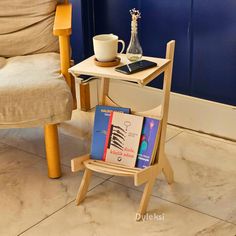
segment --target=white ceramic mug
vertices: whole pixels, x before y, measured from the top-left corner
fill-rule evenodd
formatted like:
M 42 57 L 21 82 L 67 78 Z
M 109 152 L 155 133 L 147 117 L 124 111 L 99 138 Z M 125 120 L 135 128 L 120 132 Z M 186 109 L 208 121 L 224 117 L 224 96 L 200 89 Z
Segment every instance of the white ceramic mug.
M 125 44 L 123 40 L 119 40 L 117 35 L 111 34 L 102 34 L 93 37 L 93 43 L 94 53 L 97 60 L 103 62 L 113 61 L 117 56 L 118 52 L 118 43 L 120 42 L 122 45 L 122 49 L 120 53 L 122 53 L 123 52 L 125 48 Z

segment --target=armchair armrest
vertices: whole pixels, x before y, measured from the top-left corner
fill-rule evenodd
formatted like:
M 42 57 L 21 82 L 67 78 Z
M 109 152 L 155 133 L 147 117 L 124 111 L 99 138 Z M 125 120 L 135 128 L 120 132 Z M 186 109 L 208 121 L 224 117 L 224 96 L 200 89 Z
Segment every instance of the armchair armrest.
M 67 36 L 71 34 L 72 30 L 71 31 L 72 13 L 72 5 L 70 4 L 59 4 L 56 9 L 55 22 L 54 20 L 53 34 L 57 36 Z
M 76 107 L 76 102 L 75 83 L 74 78 L 69 74 L 68 70 L 70 66 L 70 36 L 72 31 L 71 27 L 72 23 L 72 5 L 68 3 L 66 0 L 64 4 L 59 4 L 56 9 L 55 19 L 54 22 L 53 33 L 55 36 L 59 36 L 60 57 L 61 71 L 61 72 L 65 78 L 67 83 L 71 90 L 73 98 L 74 104 L 74 110 Z

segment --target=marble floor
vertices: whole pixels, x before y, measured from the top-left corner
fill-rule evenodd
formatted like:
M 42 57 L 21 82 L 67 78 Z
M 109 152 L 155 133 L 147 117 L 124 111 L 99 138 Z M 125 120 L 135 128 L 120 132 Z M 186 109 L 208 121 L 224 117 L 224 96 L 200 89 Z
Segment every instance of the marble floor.
M 65 236 L 69 235 L 94 236 L 115 236 L 126 235 L 155 236 L 159 235 L 178 236 L 206 235 L 236 236 L 236 143 L 222 139 L 174 127 L 169 125 L 166 141 L 166 152 L 174 170 L 175 176 L 175 181 L 172 185 L 168 185 L 162 175 L 156 182 L 148 209 L 148 217 L 139 222 L 135 222 L 135 215 L 143 189 L 134 187 L 131 179 L 114 177 L 98 174 L 93 176 L 87 199 L 79 206 L 75 206 L 74 202 L 76 193 L 81 181 L 82 173 L 70 173 L 70 160 L 74 157 L 88 152 L 90 141 L 93 113 L 76 112 L 72 121 L 61 124 L 60 129 L 60 141 L 62 161 L 63 177 L 56 180 L 48 180 L 43 137 L 43 130 L 38 128 L 26 129 L 0 130 L 0 236 L 22 235 L 37 236 Z

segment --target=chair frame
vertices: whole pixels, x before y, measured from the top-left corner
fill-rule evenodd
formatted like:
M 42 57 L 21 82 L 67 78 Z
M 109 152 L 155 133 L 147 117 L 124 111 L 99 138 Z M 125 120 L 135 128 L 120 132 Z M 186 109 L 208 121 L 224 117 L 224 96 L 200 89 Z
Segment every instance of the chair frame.
M 68 70 L 70 66 L 70 37 L 72 30 L 71 23 L 72 25 L 72 6 L 69 1 L 65 0 L 63 4 L 59 4 L 57 5 L 55 18 L 53 30 L 53 34 L 59 37 L 60 61 L 60 66 L 61 72 L 66 80 L 66 81 L 72 92 L 74 105 L 75 110 L 76 106 L 75 83 L 74 80 L 69 73 Z M 51 178 L 57 178 L 61 177 L 60 154 L 58 137 L 58 133 L 57 124 L 46 124 L 44 127 L 45 144 L 46 150 L 46 154 L 48 166 L 48 176 Z

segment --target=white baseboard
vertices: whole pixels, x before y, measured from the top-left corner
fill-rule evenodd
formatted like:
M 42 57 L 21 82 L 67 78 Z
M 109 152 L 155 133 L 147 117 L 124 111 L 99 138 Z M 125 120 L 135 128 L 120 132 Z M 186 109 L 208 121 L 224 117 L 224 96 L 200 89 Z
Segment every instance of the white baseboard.
M 196 98 L 175 93 L 171 93 L 169 116 L 168 123 L 178 126 L 225 138 L 229 139 L 236 140 L 236 107 L 201 99 Z M 122 106 L 130 107 L 135 110 L 148 110 L 156 106 L 161 103 L 162 94 L 162 90 L 150 87 L 141 87 L 135 84 L 111 80 L 110 89 L 110 97 L 115 101 Z M 93 103 L 92 106 L 96 106 L 97 96 L 97 87 L 99 84 L 96 79 L 90 83 L 92 99 Z

